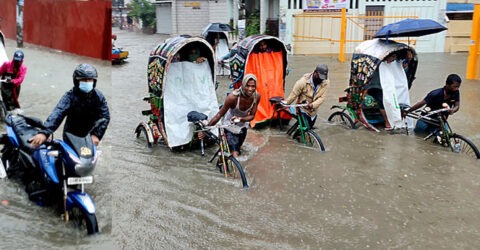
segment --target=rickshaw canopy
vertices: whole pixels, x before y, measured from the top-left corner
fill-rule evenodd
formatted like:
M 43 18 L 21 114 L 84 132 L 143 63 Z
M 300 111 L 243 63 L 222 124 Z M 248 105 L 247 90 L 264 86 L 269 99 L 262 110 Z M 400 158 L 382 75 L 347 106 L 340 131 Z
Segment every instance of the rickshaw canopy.
M 390 40 L 376 39 L 363 42 L 356 47 L 351 62 L 351 72 L 349 86 L 348 105 L 355 110 L 356 109 L 361 121 L 368 127 L 375 130 L 364 117 L 362 105 L 365 97 L 369 88 L 380 88 L 383 93 L 383 105 L 391 125 L 398 128 L 405 126 L 401 116 L 399 104 L 411 105 L 408 90 L 411 83 L 409 79 L 413 79 L 416 72 L 416 54 L 414 49 L 408 45 Z M 404 65 L 408 49 L 413 54 L 415 63 L 409 63 L 408 74 Z M 391 54 L 396 54 L 396 60 L 390 63 L 384 61 Z M 375 81 L 370 81 L 375 78 Z
M 150 54 L 148 68 L 148 88 L 150 95 L 150 101 L 152 112 L 164 127 L 168 142 L 168 147 L 174 147 L 186 144 L 192 139 L 193 131 L 193 125 L 187 121 L 187 114 L 191 111 L 197 111 L 205 114 L 211 118 L 218 110 L 218 104 L 215 91 L 215 79 L 214 66 L 215 62 L 212 48 L 206 40 L 200 37 L 180 36 L 168 39 L 155 47 Z M 198 56 L 204 57 L 208 60 L 202 63 L 192 62 L 189 57 L 194 49 L 199 51 Z
M 282 41 L 275 37 L 266 35 L 252 35 L 240 41 L 232 50 L 232 55 L 230 58 L 230 69 L 233 87 L 236 88 L 240 87 L 243 76 L 251 73 L 257 77 L 257 90 L 262 96 L 257 109 L 257 112 L 254 119 L 250 124 L 253 128 L 257 123 L 266 121 L 273 117 L 273 108 L 269 101 L 270 97 L 284 97 L 285 87 L 285 79 L 287 72 L 287 53 L 286 48 Z M 266 42 L 268 49 L 263 52 L 259 50 L 258 46 L 262 41 Z

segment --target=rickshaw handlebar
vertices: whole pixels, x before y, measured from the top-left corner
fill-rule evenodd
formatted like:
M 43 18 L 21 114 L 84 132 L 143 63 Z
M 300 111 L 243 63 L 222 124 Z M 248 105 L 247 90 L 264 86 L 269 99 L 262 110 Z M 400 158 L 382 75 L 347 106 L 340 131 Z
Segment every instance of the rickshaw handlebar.
M 202 121 L 195 122 L 195 124 L 199 126 L 200 129 L 198 130 L 193 131 L 196 132 L 200 132 L 209 131 L 214 129 L 223 128 L 228 128 L 232 129 L 236 131 L 238 130 L 238 133 L 240 133 L 241 128 L 234 124 L 229 124 L 227 125 L 218 123 L 218 124 L 212 126 L 208 126 L 205 124 L 209 123 L 205 120 Z
M 286 104 L 280 103 L 280 105 L 287 108 L 292 107 L 294 108 L 299 107 L 305 107 L 309 105 L 310 104 L 292 104 L 288 105 Z
M 451 108 L 447 107 L 449 108 L 444 108 L 432 111 L 430 111 L 426 112 L 425 110 L 419 110 L 413 111 L 417 114 L 407 113 L 407 116 L 414 118 L 420 119 L 423 118 L 430 118 L 430 116 L 440 113 L 447 112 L 451 110 Z M 421 112 L 425 112 L 427 113 L 423 115 L 422 115 Z M 404 110 L 407 111 L 409 110 Z

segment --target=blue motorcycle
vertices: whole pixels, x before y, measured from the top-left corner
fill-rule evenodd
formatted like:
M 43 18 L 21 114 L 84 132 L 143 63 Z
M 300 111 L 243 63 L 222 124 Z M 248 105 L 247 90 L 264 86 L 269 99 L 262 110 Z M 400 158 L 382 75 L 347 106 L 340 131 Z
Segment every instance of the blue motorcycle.
M 0 144 L 5 145 L 1 151 L 0 176 L 17 179 L 24 184 L 30 200 L 41 206 L 56 206 L 65 221 L 73 221 L 78 226 L 87 230 L 88 234 L 94 234 L 98 232 L 98 226 L 95 212 L 96 208 L 93 199 L 84 190 L 84 185 L 93 183 L 93 178 L 91 174 L 95 167 L 99 152 L 93 143 L 89 132 L 84 138 L 65 132 L 64 140 L 54 139 L 48 141 L 43 145 L 37 148 L 32 148 L 29 141 L 39 130 L 43 129 L 43 122 L 36 118 L 19 115 L 8 114 L 5 120 L 7 133 L 0 135 Z

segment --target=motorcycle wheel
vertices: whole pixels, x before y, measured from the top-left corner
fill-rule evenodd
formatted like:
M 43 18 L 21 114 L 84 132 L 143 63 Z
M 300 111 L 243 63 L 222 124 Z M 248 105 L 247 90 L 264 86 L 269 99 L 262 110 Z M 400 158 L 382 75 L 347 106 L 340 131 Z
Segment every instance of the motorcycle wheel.
M 97 220 L 95 214 L 90 214 L 85 211 L 77 206 L 74 206 L 69 212 L 70 219 L 75 225 L 77 227 L 81 230 L 87 230 L 88 235 L 91 235 L 99 232 Z

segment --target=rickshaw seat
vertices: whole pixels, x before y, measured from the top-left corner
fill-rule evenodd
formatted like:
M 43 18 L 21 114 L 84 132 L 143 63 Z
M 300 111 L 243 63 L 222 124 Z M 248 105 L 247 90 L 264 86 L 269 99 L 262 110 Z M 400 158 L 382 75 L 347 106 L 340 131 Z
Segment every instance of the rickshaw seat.
M 275 97 L 271 97 L 269 100 L 272 105 L 274 104 L 278 104 L 279 103 L 283 100 L 284 100 L 284 98 L 280 96 L 273 96 Z

